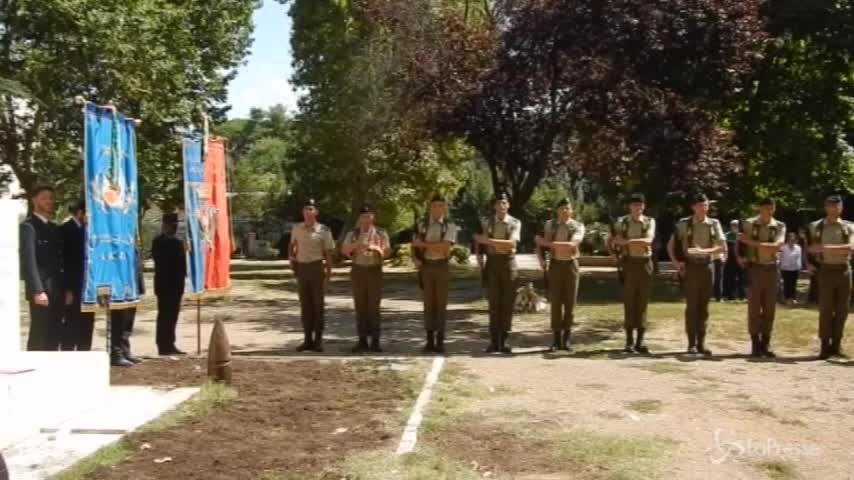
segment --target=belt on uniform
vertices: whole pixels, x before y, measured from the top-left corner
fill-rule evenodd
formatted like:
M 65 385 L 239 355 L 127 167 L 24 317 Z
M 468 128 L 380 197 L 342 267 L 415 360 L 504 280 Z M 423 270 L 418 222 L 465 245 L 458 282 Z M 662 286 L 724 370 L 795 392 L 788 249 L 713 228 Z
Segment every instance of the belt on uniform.
M 308 266 L 319 265 L 323 263 L 323 260 L 316 260 L 318 261 L 306 262 L 299 262 L 297 261 L 293 262 L 297 265 L 302 266 Z
M 370 265 L 363 265 L 355 263 L 351 263 L 352 268 L 361 269 L 380 269 L 382 268 L 382 264 Z
M 712 259 L 710 258 L 686 258 L 685 264 L 699 265 L 708 265 L 712 263 Z
M 578 261 L 578 258 L 574 258 L 570 259 L 552 259 L 551 262 L 556 263 L 564 264 L 573 263 Z
M 646 263 L 650 261 L 651 261 L 651 257 L 647 256 L 626 256 L 622 258 L 622 260 L 627 263 Z
M 514 256 L 509 254 L 487 254 L 487 260 L 509 261 L 514 259 Z

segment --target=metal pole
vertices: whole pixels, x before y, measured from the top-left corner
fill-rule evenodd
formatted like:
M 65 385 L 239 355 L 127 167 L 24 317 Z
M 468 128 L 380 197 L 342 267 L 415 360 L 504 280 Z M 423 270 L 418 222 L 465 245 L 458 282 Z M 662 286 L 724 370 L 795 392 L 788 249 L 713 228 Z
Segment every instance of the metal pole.
M 197 338 L 197 353 L 200 357 L 201 355 L 201 300 L 199 297 L 196 304 L 196 308 Z

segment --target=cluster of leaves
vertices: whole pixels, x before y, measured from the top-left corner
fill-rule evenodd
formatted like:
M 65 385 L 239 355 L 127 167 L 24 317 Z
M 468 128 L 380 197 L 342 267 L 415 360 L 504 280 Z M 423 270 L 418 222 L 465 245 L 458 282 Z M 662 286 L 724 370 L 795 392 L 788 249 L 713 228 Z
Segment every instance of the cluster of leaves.
M 82 187 L 81 169 L 82 115 L 73 98 L 80 95 L 100 104 L 114 103 L 125 115 L 143 120 L 137 131 L 141 198 L 148 203 L 177 203 L 181 193 L 180 137 L 175 129 L 199 122 L 203 111 L 216 117 L 224 112 L 219 107 L 226 98 L 226 85 L 251 44 L 251 14 L 259 4 L 258 0 L 210 0 L 203 2 L 188 0 L 0 0 L 0 76 L 24 88 L 16 90 L 5 88 L 0 92 L 3 107 L 0 116 L 0 163 L 9 167 L 26 190 L 39 182 L 49 182 L 65 193 L 78 195 Z
M 759 56 L 764 38 L 758 0 L 680 0 L 675 2 L 576 0 L 489 1 L 487 22 L 460 20 L 458 9 L 442 9 L 433 17 L 444 43 L 457 48 L 433 48 L 430 42 L 417 51 L 405 68 L 413 101 L 433 104 L 433 126 L 438 134 L 459 135 L 477 149 L 490 166 L 494 188 L 511 192 L 517 210 L 523 207 L 545 176 L 562 172 L 585 173 L 627 189 L 635 185 L 661 186 L 657 193 L 690 187 L 717 189 L 724 174 L 739 166 L 739 157 L 728 141 L 730 133 L 722 129 L 719 114 L 750 72 L 752 64 Z M 424 46 L 420 38 L 410 41 Z

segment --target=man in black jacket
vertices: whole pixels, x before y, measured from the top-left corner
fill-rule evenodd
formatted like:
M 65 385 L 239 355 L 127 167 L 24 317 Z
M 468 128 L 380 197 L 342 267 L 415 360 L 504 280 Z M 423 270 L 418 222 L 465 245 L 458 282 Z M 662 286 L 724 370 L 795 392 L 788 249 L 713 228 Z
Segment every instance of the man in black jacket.
M 62 289 L 64 293 L 64 323 L 61 342 L 62 351 L 91 351 L 94 323 L 94 313 L 81 312 L 85 265 L 85 232 L 87 219 L 85 202 L 81 200 L 73 205 L 69 209 L 71 216 L 59 229 L 59 242 L 60 254 L 63 263 L 62 282 Z
M 33 189 L 31 198 L 32 213 L 20 226 L 20 256 L 21 274 L 25 283 L 25 292 L 30 308 L 30 325 L 27 350 L 59 350 L 62 331 L 62 318 L 64 299 L 60 288 L 61 276 L 61 261 L 57 238 L 57 226 L 49 220 L 54 208 L 54 192 L 50 186 L 39 186 Z
M 177 349 L 175 332 L 185 285 L 185 281 L 187 270 L 185 248 L 184 243 L 176 237 L 178 225 L 178 214 L 170 213 L 163 216 L 162 233 L 152 242 L 152 254 L 155 266 L 154 283 L 154 288 L 157 299 L 158 312 L 156 322 L 156 339 L 159 355 L 181 355 L 185 353 Z

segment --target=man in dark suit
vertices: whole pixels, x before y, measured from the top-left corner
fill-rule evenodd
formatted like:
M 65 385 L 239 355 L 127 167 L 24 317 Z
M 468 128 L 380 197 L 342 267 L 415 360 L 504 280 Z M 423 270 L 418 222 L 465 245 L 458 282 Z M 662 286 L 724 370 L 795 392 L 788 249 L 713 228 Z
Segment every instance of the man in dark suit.
M 60 288 L 61 278 L 61 261 L 57 238 L 57 226 L 49 220 L 54 208 L 54 192 L 50 186 L 36 186 L 31 193 L 32 214 L 20 225 L 20 256 L 21 274 L 25 283 L 25 292 L 30 308 L 30 325 L 27 350 L 59 350 L 62 331 L 62 317 L 64 305 L 64 296 Z
M 152 254 L 155 266 L 154 285 L 158 311 L 156 322 L 156 339 L 159 355 L 182 355 L 185 353 L 177 349 L 175 332 L 185 285 L 185 280 L 187 272 L 185 248 L 184 243 L 176 237 L 178 225 L 178 214 L 170 213 L 163 216 L 162 233 L 154 239 L 152 246 Z
M 71 216 L 59 229 L 59 246 L 63 267 L 61 287 L 64 293 L 64 322 L 61 343 L 62 351 L 91 351 L 94 323 L 94 313 L 88 312 L 81 312 L 85 265 L 85 233 L 87 219 L 85 202 L 81 200 L 73 205 L 69 209 Z

